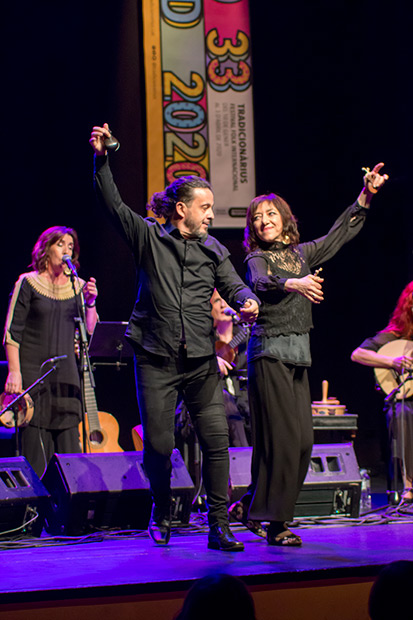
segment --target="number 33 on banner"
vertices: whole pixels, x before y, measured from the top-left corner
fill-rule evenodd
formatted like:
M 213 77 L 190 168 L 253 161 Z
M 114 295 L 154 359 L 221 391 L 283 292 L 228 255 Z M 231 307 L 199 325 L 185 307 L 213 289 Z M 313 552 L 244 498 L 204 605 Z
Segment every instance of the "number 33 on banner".
M 230 88 L 239 91 L 246 90 L 250 85 L 250 79 L 251 73 L 250 68 L 244 60 L 249 56 L 249 40 L 246 34 L 241 31 L 238 31 L 235 45 L 229 37 L 224 39 L 222 45 L 216 45 L 219 38 L 218 32 L 215 27 L 208 34 L 206 38 L 207 50 L 208 54 L 212 59 L 207 67 L 208 80 L 212 88 L 218 91 L 224 91 Z M 226 68 L 222 65 L 228 60 L 238 63 L 238 73 L 234 73 L 233 68 L 229 67 Z M 224 69 L 223 73 L 220 72 Z

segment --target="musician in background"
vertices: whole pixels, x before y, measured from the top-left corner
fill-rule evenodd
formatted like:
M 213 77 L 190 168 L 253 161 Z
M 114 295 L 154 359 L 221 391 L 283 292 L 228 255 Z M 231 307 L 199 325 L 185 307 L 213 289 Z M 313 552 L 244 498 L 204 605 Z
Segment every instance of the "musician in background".
M 79 315 L 76 298 L 82 286 L 85 308 L 86 330 L 92 333 L 97 320 L 96 305 L 97 291 L 95 278 L 90 278 L 87 283 L 80 279 L 74 279 L 75 293 L 70 276 L 70 270 L 62 257 L 69 256 L 73 266 L 78 269 L 79 246 L 77 234 L 74 229 L 61 226 L 54 226 L 44 231 L 37 240 L 32 252 L 31 272 L 21 274 L 11 293 L 3 340 L 8 362 L 8 374 L 5 385 L 5 394 L 20 394 L 51 368 L 50 358 L 62 356 L 67 358 L 58 361 L 56 369 L 31 394 L 34 401 L 34 414 L 28 426 L 21 429 L 21 451 L 39 477 L 43 474 L 53 453 L 79 453 L 80 449 L 78 426 L 81 419 L 81 396 L 79 375 L 75 353 L 75 336 L 76 324 L 74 318 Z
M 230 445 L 234 447 L 246 447 L 250 445 L 247 438 L 246 429 L 249 419 L 248 394 L 246 388 L 246 376 L 247 360 L 246 351 L 248 336 L 248 327 L 240 323 L 240 317 L 219 294 L 216 288 L 211 298 L 211 313 L 214 320 L 214 326 L 216 342 L 216 349 L 218 365 L 223 383 L 224 405 L 229 429 Z
M 403 375 L 413 369 L 413 346 L 410 350 L 410 353 L 390 354 L 383 348 L 390 342 L 401 340 L 413 341 L 413 280 L 405 288 L 401 294 L 387 326 L 373 337 L 366 339 L 351 355 L 351 360 L 370 367 L 388 369 L 395 372 L 403 381 Z M 404 490 L 402 494 L 402 500 L 407 503 L 413 503 L 413 491 L 412 487 L 413 475 L 413 396 L 408 396 L 403 400 L 395 400 L 395 408 L 393 413 L 392 402 L 385 402 L 386 419 L 390 437 L 396 440 L 394 445 L 396 453 L 391 456 L 399 460 L 404 484 Z M 397 426 L 393 429 L 394 420 Z

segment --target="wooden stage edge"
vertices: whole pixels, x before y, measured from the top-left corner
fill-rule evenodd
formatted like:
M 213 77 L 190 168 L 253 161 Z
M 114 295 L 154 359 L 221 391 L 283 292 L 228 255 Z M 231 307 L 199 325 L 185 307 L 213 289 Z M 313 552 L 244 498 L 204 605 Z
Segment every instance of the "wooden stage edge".
M 132 538 L 59 546 L 1 550 L 0 620 L 54 620 L 59 617 L 68 620 L 105 620 L 104 616 L 109 613 L 118 620 L 153 619 L 172 620 L 181 607 L 187 591 L 195 580 L 206 574 L 221 572 L 232 574 L 244 580 L 255 602 L 257 620 L 368 620 L 367 603 L 371 586 L 380 569 L 389 562 L 402 559 L 413 560 L 413 529 L 409 516 L 405 523 L 384 523 L 379 519 L 372 523 L 340 527 L 320 525 L 299 530 L 305 545 L 300 549 L 272 548 L 243 528 L 236 528 L 235 535 L 245 543 L 245 553 L 224 553 L 206 549 L 206 532 L 173 536 L 167 548 L 155 547 L 145 533 Z
M 64 592 L 37 592 L 30 602 L 24 602 L 25 597 L 18 603 L 5 603 L 2 596 L 0 600 L 0 617 L 9 620 L 53 620 L 63 617 L 67 620 L 102 620 L 105 614 L 110 614 L 118 620 L 129 620 L 141 618 L 148 620 L 168 619 L 172 620 L 183 604 L 187 588 L 170 591 L 146 593 L 133 593 L 133 586 L 128 594 L 115 594 L 116 588 L 103 588 L 101 592 L 85 591 L 80 594 L 80 589 Z M 244 579 L 254 600 L 257 620 L 321 620 L 334 618 L 336 620 L 368 620 L 367 601 L 374 577 L 333 578 L 326 575 L 324 579 L 305 580 L 264 584 L 250 584 L 250 579 Z

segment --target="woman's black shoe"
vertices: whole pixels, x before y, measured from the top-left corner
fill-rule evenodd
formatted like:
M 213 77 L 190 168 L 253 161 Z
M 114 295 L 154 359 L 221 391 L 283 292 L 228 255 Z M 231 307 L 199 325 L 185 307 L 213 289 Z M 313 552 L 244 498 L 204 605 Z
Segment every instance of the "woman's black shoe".
M 301 537 L 294 534 L 289 530 L 287 524 L 282 524 L 280 528 L 280 522 L 270 523 L 267 532 L 267 544 L 274 546 L 281 546 L 298 547 L 302 546 L 302 541 Z
M 218 524 L 217 525 L 211 526 L 208 537 L 208 548 L 218 550 L 234 552 L 244 550 L 244 544 L 236 539 L 230 530 L 229 525 L 225 524 L 222 525 Z
M 266 538 L 267 534 L 260 521 L 254 520 L 248 518 L 248 510 L 241 500 L 231 505 L 228 513 L 230 518 L 241 523 L 246 527 L 253 533 L 258 536 Z

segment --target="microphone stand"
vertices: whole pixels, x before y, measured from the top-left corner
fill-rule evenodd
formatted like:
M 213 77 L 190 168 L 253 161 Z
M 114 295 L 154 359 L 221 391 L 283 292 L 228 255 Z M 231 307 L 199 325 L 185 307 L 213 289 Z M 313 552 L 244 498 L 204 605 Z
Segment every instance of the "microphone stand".
M 25 390 L 14 398 L 0 413 L 0 417 L 8 411 L 12 410 L 14 414 L 15 441 L 15 456 L 20 456 L 19 438 L 18 431 L 18 412 L 20 405 L 20 401 L 35 387 L 39 384 L 42 383 L 47 376 L 56 370 L 57 366 L 55 365 L 33 383 Z
M 396 396 L 407 381 L 412 379 L 412 373 L 408 372 L 406 377 L 401 381 L 399 385 L 388 394 L 385 399 L 385 404 L 390 404 L 392 413 L 392 423 L 391 451 L 393 462 L 393 473 L 389 491 L 387 492 L 390 505 L 398 505 L 400 502 L 400 495 L 397 489 L 398 471 L 398 467 L 397 460 L 395 456 L 397 447 L 397 441 L 398 437 L 397 433 L 396 416 Z
M 93 389 L 95 388 L 95 382 L 88 352 L 88 341 L 87 337 L 83 290 L 79 283 L 79 293 L 76 292 L 75 280 L 78 276 L 76 270 L 74 268 L 70 270 L 70 277 L 75 297 L 77 307 L 78 315 L 74 320 L 78 327 L 80 338 L 80 368 L 82 395 L 81 404 L 82 430 L 83 452 L 87 453 L 86 415 L 84 392 L 85 381 L 84 377 L 86 372 L 89 374 L 90 384 Z

